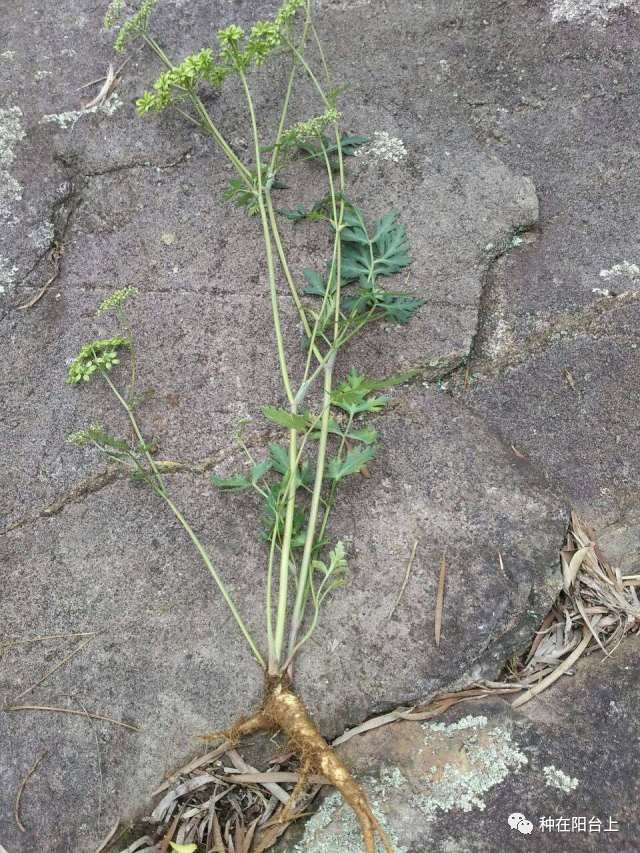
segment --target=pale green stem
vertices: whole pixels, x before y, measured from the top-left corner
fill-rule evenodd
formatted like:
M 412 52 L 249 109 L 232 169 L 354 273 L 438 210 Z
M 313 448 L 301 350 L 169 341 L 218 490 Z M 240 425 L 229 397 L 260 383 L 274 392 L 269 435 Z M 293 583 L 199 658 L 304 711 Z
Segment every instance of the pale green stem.
M 272 617 L 272 592 L 273 568 L 276 545 L 277 533 L 277 519 L 272 532 L 267 571 L 266 592 L 266 619 L 268 643 L 268 668 L 269 672 L 277 671 L 277 663 L 273 630 Z
M 297 310 L 307 338 L 311 339 L 311 330 L 307 319 L 305 310 L 303 306 L 289 267 L 279 231 L 270 193 L 266 192 L 266 203 L 271 230 L 279 259 L 286 280 L 295 306 Z M 312 349 L 318 360 L 322 362 L 322 354 L 313 343 Z
M 298 577 L 298 582 L 289 638 L 289 654 L 295 647 L 296 641 L 304 616 L 304 606 L 306 601 L 308 576 L 315 542 L 315 533 L 323 483 L 324 479 L 331 397 L 333 363 L 333 359 L 325 369 L 325 373 L 323 393 L 323 402 L 324 410 L 321 425 L 316 464 L 316 472 L 309 512 L 307 531 L 301 564 Z
M 248 185 L 251 186 L 251 173 L 240 160 L 211 119 L 200 98 L 192 91 L 186 89 L 186 93 L 201 119 L 201 123 L 205 126 L 225 155 Z M 174 65 L 156 41 L 147 34 L 142 34 L 143 39 L 156 54 L 168 69 L 174 69 Z
M 112 391 L 125 410 L 127 414 L 135 434 L 154 474 L 161 492 L 165 493 L 165 485 L 162 477 L 150 453 L 146 448 L 146 444 L 140 431 L 137 422 L 129 405 L 125 399 L 120 394 L 115 386 L 111 381 L 106 371 L 101 370 L 102 375 Z
M 273 319 L 279 363 L 285 390 L 289 403 L 290 411 L 295 414 L 297 407 L 296 400 L 291 387 L 285 354 L 277 293 L 269 224 L 264 202 L 261 161 L 260 156 L 260 144 L 255 111 L 252 98 L 244 72 L 239 68 L 239 74 L 244 90 L 250 115 L 255 151 L 259 209 L 266 252 Z M 293 428 L 289 433 L 289 481 L 287 485 L 287 505 L 280 557 L 280 566 L 274 642 L 274 657 L 273 666 L 279 665 L 282 655 L 287 610 L 291 544 L 298 481 L 296 468 L 297 448 L 297 431 Z
M 162 497 L 171 509 L 175 516 L 186 532 L 200 555 L 205 565 L 213 578 L 225 600 L 239 628 L 250 647 L 257 661 L 263 669 L 266 669 L 266 664 L 236 607 L 234 602 L 224 583 L 216 570 L 200 540 L 184 517 L 165 492 Z
M 296 62 L 294 61 L 289 75 L 287 87 L 284 99 L 275 142 L 270 163 L 269 171 L 274 172 L 278 155 L 278 144 L 285 125 L 296 72 Z M 308 29 L 311 24 L 309 4 L 307 4 L 305 10 L 306 14 L 302 32 L 298 48 L 299 51 L 303 51 L 307 40 Z
M 168 505 L 176 518 L 190 538 L 221 593 L 235 620 L 256 659 L 262 668 L 267 668 L 264 659 L 260 653 L 255 642 L 238 611 L 230 594 L 201 542 L 183 515 L 170 498 L 155 464 L 149 453 L 145 450 L 145 455 L 150 464 L 158 484 L 156 492 Z M 145 443 L 132 410 L 111 381 L 105 371 L 101 372 L 112 391 L 125 410 L 136 434 L 143 447 Z

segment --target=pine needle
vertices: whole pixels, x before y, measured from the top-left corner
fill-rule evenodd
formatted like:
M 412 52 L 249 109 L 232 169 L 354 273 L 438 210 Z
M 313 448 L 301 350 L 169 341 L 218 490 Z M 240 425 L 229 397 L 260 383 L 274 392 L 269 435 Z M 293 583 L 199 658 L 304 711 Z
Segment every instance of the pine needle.
M 17 826 L 21 832 L 25 833 L 27 830 L 21 820 L 20 813 L 21 798 L 28 780 L 32 777 L 39 765 L 48 753 L 45 751 L 34 763 L 25 776 L 19 786 L 16 796 L 14 807 L 14 814 Z
M 35 705 L 21 705 L 19 706 L 6 706 L 3 710 L 7 712 L 26 711 L 39 711 L 59 713 L 73 715 L 103 721 L 136 732 L 140 732 L 141 728 L 135 725 L 126 723 L 103 715 L 86 712 L 78 710 L 51 706 Z
M 435 642 L 436 647 L 439 647 L 441 635 L 444 600 L 446 572 L 446 548 L 441 560 L 436 602 L 434 630 Z
M 400 590 L 390 611 L 387 618 L 391 619 L 403 595 L 408 582 L 416 551 L 420 540 L 415 539 L 407 565 L 403 581 Z

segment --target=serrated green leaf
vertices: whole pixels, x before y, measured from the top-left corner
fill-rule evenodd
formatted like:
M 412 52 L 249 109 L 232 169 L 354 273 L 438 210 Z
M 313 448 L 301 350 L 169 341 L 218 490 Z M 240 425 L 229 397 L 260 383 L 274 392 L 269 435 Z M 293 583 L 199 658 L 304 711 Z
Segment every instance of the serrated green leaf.
M 334 169 L 338 167 L 338 151 L 340 150 L 345 157 L 354 156 L 358 148 L 370 141 L 370 138 L 361 136 L 342 134 L 339 144 L 333 139 L 324 134 L 321 134 L 322 144 L 314 141 L 306 140 L 298 143 L 298 149 L 307 155 L 308 159 L 324 159 L 323 146 L 331 165 Z
M 298 222 L 307 218 L 309 211 L 307 211 L 303 204 L 299 204 L 292 208 L 278 210 L 278 213 L 282 216 L 294 222 Z
M 363 276 L 371 283 L 379 276 L 389 276 L 398 272 L 410 263 L 406 230 L 397 220 L 397 214 L 393 212 L 387 213 L 375 224 L 373 236 L 369 235 L 361 212 L 352 204 L 345 214 L 343 220 L 347 226 L 341 233 L 342 251 L 342 277 L 346 280 L 356 280 Z
M 264 461 L 253 466 L 251 470 L 251 483 L 254 484 L 260 480 L 270 471 L 273 466 L 272 460 L 268 458 L 264 460 Z
M 327 475 L 329 479 L 339 481 L 348 476 L 360 472 L 371 460 L 375 458 L 375 447 L 371 446 L 370 447 L 351 449 L 343 459 L 335 458 L 330 461 L 327 470 Z
M 367 412 L 375 413 L 382 411 L 390 398 L 383 396 L 368 397 L 370 393 L 376 386 L 376 380 L 369 380 L 352 368 L 346 380 L 338 385 L 334 390 L 331 398 L 332 404 L 352 415 Z
M 228 478 L 224 478 L 212 475 L 211 480 L 214 486 L 224 491 L 242 491 L 251 487 L 251 482 L 240 475 L 234 475 Z
M 289 459 L 287 451 L 280 445 L 276 444 L 269 444 L 269 457 L 271 460 L 273 469 L 282 475 L 287 474 L 289 469 Z
M 373 444 L 376 440 L 378 436 L 378 432 L 374 429 L 370 427 L 365 427 L 358 430 L 352 430 L 347 434 L 347 438 L 367 444 Z
M 326 287 L 326 283 L 320 274 L 313 270 L 309 269 L 305 269 L 303 273 L 308 285 L 304 290 L 304 294 L 322 297 L 325 295 Z
M 262 410 L 264 416 L 269 420 L 288 429 L 293 429 L 301 431 L 305 431 L 308 427 L 309 419 L 306 415 L 292 413 L 286 410 L 271 406 L 265 406 Z

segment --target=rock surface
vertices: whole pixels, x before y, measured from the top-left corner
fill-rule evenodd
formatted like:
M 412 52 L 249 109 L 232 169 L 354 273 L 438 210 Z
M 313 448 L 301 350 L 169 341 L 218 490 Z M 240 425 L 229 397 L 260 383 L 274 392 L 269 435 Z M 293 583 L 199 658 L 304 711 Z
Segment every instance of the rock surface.
M 394 207 L 407 225 L 414 261 L 406 287 L 429 301 L 411 326 L 371 334 L 345 354 L 345 361 L 380 377 L 411 366 L 442 386 L 398 388 L 391 413 L 380 419 L 383 446 L 371 476 L 347 490 L 333 532 L 351 539 L 351 584 L 326 617 L 321 635 L 300 660 L 298 685 L 328 736 L 375 712 L 478 675 L 493 676 L 527 636 L 556 593 L 556 551 L 562 540 L 569 499 L 590 521 L 606 526 L 601 542 L 627 567 L 637 567 L 637 283 L 635 131 L 638 20 L 631 4 L 610 4 L 606 15 L 557 13 L 557 4 L 479 2 L 470 8 L 392 0 L 381 14 L 362 18 L 366 3 L 322 2 L 320 24 L 334 66 L 351 85 L 343 106 L 349 130 L 399 139 L 407 153 L 396 162 L 375 148 L 350 162 L 351 193 L 374 217 Z M 100 388 L 74 389 L 64 385 L 65 361 L 96 331 L 95 306 L 113 287 L 134 284 L 142 292 L 135 312 L 144 385 L 156 391 L 144 409 L 145 430 L 161 439 L 161 455 L 192 468 L 171 476 L 171 488 L 212 547 L 251 622 L 259 631 L 264 553 L 254 534 L 259 509 L 249 500 L 217 496 L 203 472 L 231 470 L 240 458 L 231 436 L 240 418 L 252 417 L 251 439 L 258 450 L 270 439 L 257 413 L 279 397 L 257 224 L 219 200 L 231 174 L 209 145 L 176 118 L 138 120 L 132 102 L 157 71 L 146 54 L 135 51 L 109 108 L 78 116 L 80 85 L 102 75 L 112 58 L 110 36 L 99 32 L 101 9 L 80 0 L 47 11 L 31 0 L 8 19 L 9 38 L 0 63 L 0 319 L 11 359 L 2 383 L 3 603 L 3 635 L 14 640 L 98 630 L 86 648 L 19 701 L 95 712 L 143 726 L 140 733 L 67 715 L 19 712 L 0 714 L 0 841 L 8 851 L 92 851 L 114 820 L 140 808 L 161 776 L 193 751 L 195 733 L 224 725 L 259 699 L 260 678 L 182 534 L 152 497 L 103 470 L 96 458 L 65 445 L 68 432 L 95 419 L 119 424 Z M 203 45 L 217 27 L 268 15 L 275 3 L 169 2 L 158 13 L 158 32 L 180 54 Z M 3 701 L 13 701 L 74 649 L 67 640 L 5 646 L 0 682 Z M 298 270 L 323 263 L 328 245 L 320 230 L 287 229 Z M 441 650 L 431 641 L 438 566 L 446 548 L 449 579 Z M 224 95 L 224 127 L 239 150 L 247 150 L 242 102 L 230 91 Z M 262 118 L 268 123 L 285 81 L 280 73 L 257 79 Z M 48 751 L 23 796 L 24 835 L 17 830 L 12 810 L 18 786 L 35 760 Z M 390 620 L 413 540 L 420 542 L 404 595 Z M 54 274 L 60 273 L 34 307 L 20 310 Z M 301 116 L 317 110 L 307 94 L 296 107 Z
M 637 774 L 639 729 L 635 709 L 638 686 L 637 651 L 631 642 L 605 662 L 596 654 L 581 663 L 577 672 L 513 713 L 504 701 L 465 702 L 440 717 L 426 722 L 398 722 L 355 737 L 339 748 L 343 756 L 358 772 L 398 853 L 421 853 L 426 850 L 483 853 L 532 849 L 539 851 L 589 851 L 609 848 L 630 853 L 636 849 L 640 823 L 636 805 L 639 792 Z M 307 824 L 290 831 L 280 849 L 300 853 L 355 853 L 360 850 L 356 822 L 347 807 L 330 794 Z

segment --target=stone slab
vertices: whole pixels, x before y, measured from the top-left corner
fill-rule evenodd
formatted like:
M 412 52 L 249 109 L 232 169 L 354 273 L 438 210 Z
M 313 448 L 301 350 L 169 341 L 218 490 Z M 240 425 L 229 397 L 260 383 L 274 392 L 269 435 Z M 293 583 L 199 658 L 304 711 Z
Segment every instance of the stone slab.
M 635 710 L 638 680 L 636 639 L 628 638 L 612 659 L 601 661 L 597 653 L 582 661 L 574 677 L 566 677 L 515 713 L 501 700 L 465 702 L 440 717 L 423 723 L 401 721 L 355 737 L 339 748 L 346 761 L 359 772 L 397 853 L 421 853 L 426 850 L 468 853 L 497 853 L 501 851 L 587 851 L 609 849 L 631 853 L 636 850 L 639 825 L 637 806 L 638 725 Z M 306 827 L 295 826 L 280 849 L 300 853 L 353 853 L 360 850 L 356 823 L 348 808 L 329 795 Z M 522 832 L 518 826 L 514 813 L 525 821 Z

